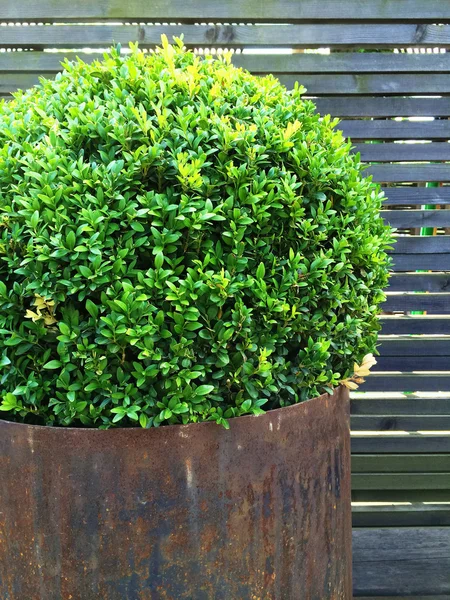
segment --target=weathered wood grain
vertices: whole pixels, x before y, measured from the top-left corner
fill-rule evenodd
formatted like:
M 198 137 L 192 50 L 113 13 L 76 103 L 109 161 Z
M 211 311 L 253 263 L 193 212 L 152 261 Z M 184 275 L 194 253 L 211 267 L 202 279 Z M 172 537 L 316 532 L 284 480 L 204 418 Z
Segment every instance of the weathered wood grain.
M 449 369 L 450 357 L 446 356 L 409 356 L 405 357 L 401 356 L 379 356 L 377 359 L 377 365 L 373 372 L 382 371 L 399 371 L 403 372 L 422 371 L 431 371 L 440 370 L 444 371 Z
M 380 320 L 382 327 L 381 333 L 388 335 L 421 334 L 438 335 L 450 331 L 450 317 L 429 315 L 423 316 L 422 315 L 392 316 L 381 315 Z
M 438 271 L 449 270 L 449 257 L 448 253 L 441 253 L 433 254 L 429 253 L 425 254 L 405 254 L 393 253 L 393 259 L 392 270 L 398 272 L 403 271 L 405 272 L 417 270 L 427 270 Z
M 450 391 L 450 372 L 426 373 L 409 373 L 399 374 L 377 373 L 373 372 L 367 379 L 365 383 L 360 386 L 361 391 L 379 391 L 404 392 L 427 391 L 431 392 L 438 391 L 446 392 Z
M 419 336 L 413 337 L 409 336 L 397 337 L 381 337 L 378 350 L 382 356 L 400 356 L 404 357 L 413 356 L 444 356 L 449 357 L 448 366 L 450 372 L 450 335 L 443 336 L 442 337 L 432 336 L 428 338 L 424 336 Z M 450 334 L 450 331 L 445 333 Z
M 450 415 L 450 394 L 445 397 L 424 398 L 413 394 L 406 394 L 400 398 L 392 398 L 384 396 L 380 398 L 369 398 L 365 395 L 355 392 L 350 401 L 351 415 L 385 415 L 389 414 L 402 415 Z
M 450 473 L 397 473 L 393 474 L 387 473 L 358 473 L 352 475 L 352 487 L 354 491 L 363 490 L 450 490 Z
M 377 502 L 382 503 L 390 503 L 395 502 L 404 503 L 409 502 L 413 503 L 424 502 L 430 503 L 447 502 L 449 497 L 449 490 L 406 489 L 398 490 L 375 490 L 353 490 L 352 495 L 352 502 L 356 503 L 373 503 Z
M 411 186 L 399 186 L 397 187 L 382 187 L 386 197 L 385 204 L 388 205 L 397 205 L 399 206 L 419 204 L 450 204 L 450 187 L 428 188 L 415 188 Z
M 450 116 L 450 98 L 446 97 L 440 98 L 377 97 L 365 96 L 366 97 L 345 96 L 347 97 L 326 97 L 314 99 L 318 110 L 322 114 L 329 114 L 339 117 L 392 117 L 399 116 L 403 117 L 414 116 L 427 116 L 431 117 Z
M 160 44 L 161 34 L 166 34 L 168 38 L 184 36 L 184 41 L 187 46 L 225 47 L 229 48 L 254 47 L 277 47 L 316 48 L 326 46 L 334 48 L 389 48 L 405 46 L 430 47 L 446 47 L 450 45 L 450 27 L 446 25 L 423 24 L 417 25 L 401 23 L 397 24 L 339 24 L 334 23 L 282 24 L 248 25 L 232 23 L 220 23 L 199 18 L 197 24 L 181 23 L 181 18 L 175 18 L 173 23 L 158 24 L 155 17 L 147 18 L 142 13 L 136 19 L 114 18 L 122 24 L 87 25 L 90 19 L 81 15 L 75 20 L 79 23 L 76 27 L 66 25 L 34 27 L 20 27 L 2 28 L 2 46 L 13 48 L 92 48 L 107 47 L 116 43 L 126 44 L 138 41 L 142 47 L 153 47 Z M 29 22 L 34 20 L 24 11 L 19 19 L 13 20 Z M 43 20 L 47 23 L 62 20 L 49 17 Z M 0 11 L 0 22 L 6 20 Z M 127 24 L 127 21 L 138 21 L 134 24 Z M 66 23 L 72 19 L 62 19 Z
M 354 569 L 354 593 L 356 597 L 371 594 L 402 596 L 416 596 L 423 594 L 436 598 L 436 594 L 450 594 L 450 528 L 446 527 L 422 528 L 406 527 L 404 528 L 358 528 L 354 530 L 353 537 Z
M 446 431 L 450 430 L 450 416 L 445 416 L 439 415 L 435 416 L 421 415 L 383 415 L 385 416 L 366 415 L 362 416 L 354 415 L 351 419 L 351 429 L 354 431 Z M 450 473 L 447 480 L 450 487 Z
M 429 434 L 409 433 L 405 435 L 401 434 L 387 434 L 379 435 L 356 433 L 352 433 L 352 452 L 355 454 L 409 454 L 414 453 L 437 454 L 450 452 L 450 434 Z
M 400 415 L 450 415 L 450 396 L 443 398 L 428 398 L 418 397 L 414 395 L 406 395 L 400 398 L 369 398 L 356 394 L 351 398 L 351 415 L 387 415 L 391 414 Z
M 441 314 L 450 314 L 450 293 L 440 293 L 436 294 L 430 293 L 406 293 L 402 294 L 398 293 L 389 293 L 385 301 L 382 306 L 383 310 L 387 312 L 392 311 L 410 311 L 425 310 L 430 313 Z M 450 334 L 450 327 L 447 333 Z
M 447 120 L 442 120 L 418 122 L 404 121 L 380 120 L 342 120 L 338 128 L 342 130 L 344 134 L 354 140 L 359 139 L 368 139 L 373 140 L 377 139 L 416 140 L 450 139 L 450 122 Z
M 21 73 L 13 74 L 9 73 L 0 75 L 0 96 L 4 96 L 20 89 L 27 89 L 39 83 L 39 77 L 53 77 L 52 73 L 43 72 L 39 75 L 36 73 L 31 74 L 25 73 Z
M 326 54 L 314 54 L 298 53 L 289 55 L 283 54 L 271 54 L 269 49 L 266 54 L 233 54 L 232 63 L 255 73 L 289 73 L 306 74 L 329 73 L 384 73 L 388 74 L 407 73 L 450 73 L 450 54 L 386 54 L 372 53 L 362 54 L 357 52 Z M 42 47 L 75 47 L 84 48 L 87 43 L 94 47 L 109 45 L 119 42 L 139 41 L 144 47 L 151 41 L 158 44 L 164 26 L 135 25 L 131 26 L 97 26 L 93 25 L 77 26 L 63 26 L 25 27 L 12 27 L 2 28 L 1 43 L 2 47 Z M 71 57 L 72 53 L 19 52 L 19 53 L 0 53 L 0 72 L 59 71 L 61 59 Z M 189 45 L 188 33 L 192 34 L 192 44 L 207 43 L 207 26 L 185 26 L 179 26 L 179 34 L 183 33 L 185 43 Z M 85 60 L 91 60 L 97 56 L 79 50 L 77 54 Z M 203 40 L 198 36 L 201 31 L 203 35 Z
M 450 164 L 412 164 L 408 165 L 388 164 L 386 165 L 371 165 L 364 170 L 364 175 L 371 175 L 374 181 L 386 183 L 407 182 L 428 182 L 432 181 L 441 182 L 450 182 Z
M 355 473 L 414 473 L 418 472 L 443 473 L 450 473 L 450 454 L 437 454 L 433 455 L 425 454 L 390 454 L 386 455 L 370 454 L 368 455 L 354 455 L 352 458 L 352 472 Z M 447 509 L 450 511 L 450 504 Z
M 400 561 L 406 558 L 414 560 L 425 557 L 430 559 L 435 558 L 450 558 L 450 528 L 443 527 L 434 529 L 417 529 L 409 528 L 404 530 L 400 529 L 378 529 L 370 536 L 363 530 L 356 530 L 353 537 L 354 549 L 358 553 L 356 562 L 363 563 L 382 558 L 386 560 Z M 405 551 L 402 555 L 397 554 L 400 547 Z
M 394 249 L 393 253 L 401 254 L 406 253 L 420 254 L 439 253 L 445 253 L 450 252 L 450 235 L 442 235 L 438 236 L 398 236 L 394 245 Z M 450 266 L 450 259 L 449 261 L 449 268 Z
M 450 160 L 450 143 L 445 142 L 425 143 L 393 143 L 388 142 L 379 144 L 366 143 L 354 144 L 353 152 L 359 152 L 362 161 L 385 162 L 416 161 L 446 161 Z
M 438 228 L 445 227 L 450 227 L 450 210 L 401 210 L 383 211 L 382 215 L 385 221 L 393 227 L 398 228 L 407 228 L 434 227 Z
M 220 2 L 216 0 L 173 0 L 169 1 L 155 0 L 149 3 L 138 0 L 96 0 L 74 3 L 69 0 L 23 0 L 19 2 L 12 0 L 2 0 L 0 15 L 1 21 L 19 21 L 25 19 L 32 21 L 69 21 L 119 19 L 147 19 L 151 21 L 176 21 L 193 22 L 200 21 L 289 22 L 300 21 L 304 22 L 327 21 L 369 21 L 384 22 L 395 21 L 425 23 L 441 23 L 450 21 L 450 7 L 440 0 L 428 0 L 426 11 L 420 0 L 373 0 L 369 3 L 360 2 L 356 11 L 353 0 L 323 0 L 319 3 L 315 0 L 272 0 L 268 3 L 257 0 L 248 0 L 244 3 L 238 2 Z M 416 36 L 420 37 L 419 26 Z
M 411 273 L 407 274 L 393 274 L 389 281 L 388 291 L 391 292 L 406 291 L 450 292 L 450 273 Z M 424 211 L 428 213 L 432 211 Z
M 414 503 L 406 505 L 390 505 L 384 506 L 376 505 L 358 506 L 353 506 L 352 511 L 353 527 L 388 527 L 441 526 L 450 525 L 450 505 Z M 419 597 L 415 596 L 413 600 L 431 600 L 429 596 L 425 597 Z M 433 600 L 444 600 L 444 597 L 440 596 L 438 597 L 433 597 Z M 405 597 L 395 597 L 395 600 L 406 600 Z M 369 600 L 381 600 L 380 598 L 372 597 Z M 450 596 L 446 596 L 445 599 L 450 600 Z M 386 596 L 382 600 L 389 600 Z M 409 596 L 408 600 L 412 600 Z
M 249 70 L 255 73 L 273 73 L 278 74 L 285 73 L 308 74 L 331 73 L 335 74 L 376 73 L 383 73 L 396 75 L 400 73 L 448 73 L 450 69 L 450 54 L 424 54 L 364 53 L 351 53 L 313 54 L 304 53 L 288 55 L 273 54 L 261 55 L 235 54 L 232 60 L 235 65 Z
M 291 75 L 281 74 L 277 78 L 289 89 L 293 88 L 296 82 L 301 83 L 306 88 L 308 95 L 366 95 L 371 94 L 375 95 L 424 94 L 450 94 L 450 88 L 449 77 L 444 74 L 400 74 L 393 77 L 387 77 L 383 74 L 357 74 L 349 75 L 341 74 L 337 77 L 331 74 L 303 75 Z

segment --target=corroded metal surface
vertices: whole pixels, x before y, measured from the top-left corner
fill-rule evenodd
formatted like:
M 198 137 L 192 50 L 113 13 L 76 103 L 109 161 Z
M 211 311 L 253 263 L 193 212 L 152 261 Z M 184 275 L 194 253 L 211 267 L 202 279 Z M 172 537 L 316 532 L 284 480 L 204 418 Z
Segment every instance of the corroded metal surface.
M 55 429 L 0 422 L 0 599 L 5 600 L 351 600 L 350 448 L 348 395 L 343 388 L 333 394 L 256 417 L 242 417 L 231 421 L 230 431 L 211 423 L 146 430 L 137 429 L 117 430 Z

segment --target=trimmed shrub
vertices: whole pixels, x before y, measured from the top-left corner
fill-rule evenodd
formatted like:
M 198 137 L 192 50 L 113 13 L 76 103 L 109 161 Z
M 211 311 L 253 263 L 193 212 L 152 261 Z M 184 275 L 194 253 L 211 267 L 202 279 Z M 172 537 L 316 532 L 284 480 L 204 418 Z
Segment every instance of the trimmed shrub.
M 115 49 L 101 61 L 64 63 L 64 72 L 0 106 L 0 337 L 2 413 L 5 418 L 44 424 L 108 427 L 112 424 L 151 426 L 212 420 L 227 426 L 227 418 L 289 405 L 331 390 L 352 373 L 354 363 L 376 348 L 379 307 L 388 276 L 390 232 L 379 216 L 382 194 L 362 173 L 362 165 L 329 116 L 319 117 L 312 102 L 302 100 L 302 87 L 287 91 L 272 75 L 261 79 L 231 65 L 228 59 L 201 58 L 163 40 L 163 47 L 148 55 L 136 50 L 123 56 Z

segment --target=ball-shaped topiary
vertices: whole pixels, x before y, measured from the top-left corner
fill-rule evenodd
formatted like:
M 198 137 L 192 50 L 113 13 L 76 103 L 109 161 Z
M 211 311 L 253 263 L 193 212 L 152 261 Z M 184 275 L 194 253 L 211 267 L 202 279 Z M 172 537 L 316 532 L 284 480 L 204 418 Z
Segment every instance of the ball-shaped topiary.
M 211 420 L 227 425 L 227 418 L 292 404 L 328 391 L 353 372 L 353 363 L 374 350 L 378 328 L 377 315 L 387 278 L 389 260 L 385 252 L 392 236 L 380 218 L 381 191 L 362 175 L 362 165 L 329 117 L 319 118 L 311 101 L 302 101 L 302 87 L 287 91 L 272 75 L 260 79 L 232 66 L 227 59 L 201 58 L 163 40 L 163 47 L 153 54 L 112 52 L 101 61 L 65 63 L 64 72 L 0 106 L 0 335 L 2 416 L 33 423 L 106 427 L 112 424 L 150 426 Z

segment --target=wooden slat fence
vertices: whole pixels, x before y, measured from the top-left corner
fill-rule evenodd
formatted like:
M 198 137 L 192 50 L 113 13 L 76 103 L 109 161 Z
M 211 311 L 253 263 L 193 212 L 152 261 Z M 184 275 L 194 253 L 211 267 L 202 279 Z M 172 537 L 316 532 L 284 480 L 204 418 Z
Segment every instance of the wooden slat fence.
M 423 577 L 409 576 L 383 546 L 374 542 L 372 555 L 363 548 L 364 528 L 380 528 L 380 535 L 395 546 L 399 530 L 390 528 L 434 526 L 442 538 L 449 534 L 450 510 L 450 58 L 450 1 L 446 0 L 151 0 L 0 0 L 0 97 L 37 83 L 40 75 L 51 77 L 59 70 L 61 58 L 79 56 L 88 61 L 113 44 L 139 41 L 141 47 L 149 49 L 159 43 L 161 34 L 183 36 L 187 46 L 201 50 L 234 49 L 233 63 L 258 74 L 273 73 L 289 88 L 298 80 L 315 100 L 319 111 L 343 118 L 340 127 L 352 140 L 373 179 L 381 183 L 386 194 L 384 219 L 398 229 L 399 239 L 393 251 L 394 271 L 384 309 L 379 364 L 362 391 L 352 399 L 354 509 L 356 595 L 433 595 L 450 599 L 450 575 L 442 569 L 450 565 L 448 537 L 440 566 L 421 550 L 413 563 L 433 570 L 433 582 L 426 591 Z M 373 574 L 388 567 L 399 584 L 382 585 Z M 432 228 L 434 235 L 420 236 L 422 227 Z M 412 53 L 409 49 L 426 48 L 425 53 Z M 433 548 L 427 538 L 420 548 Z M 303 51 L 322 47 L 326 52 Z

